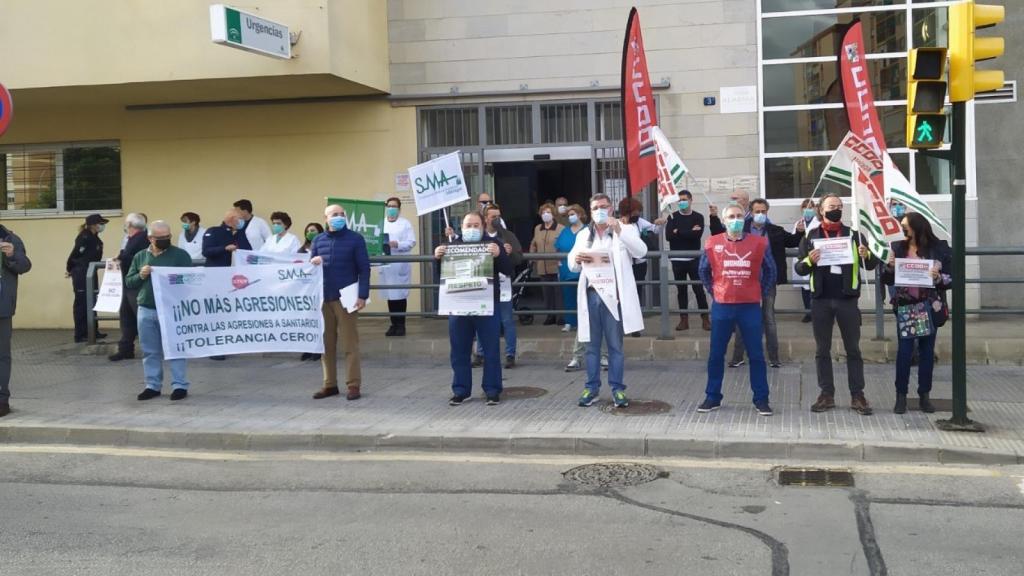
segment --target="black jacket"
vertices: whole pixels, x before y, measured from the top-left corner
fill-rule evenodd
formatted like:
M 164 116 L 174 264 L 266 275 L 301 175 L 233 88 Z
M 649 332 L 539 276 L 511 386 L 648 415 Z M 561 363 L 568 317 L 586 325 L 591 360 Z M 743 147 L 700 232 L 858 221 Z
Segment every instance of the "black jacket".
M 788 270 L 786 264 L 786 257 L 785 252 L 787 248 L 794 248 L 799 246 L 804 234 L 796 233 L 790 233 L 783 228 L 775 224 L 767 223 L 766 228 L 767 232 L 766 236 L 769 241 L 769 248 L 778 272 L 776 285 L 784 284 L 788 283 Z M 745 233 L 751 233 L 752 220 L 748 220 L 744 227 Z
M 208 228 L 203 238 L 202 251 L 207 267 L 227 267 L 231 265 L 232 255 L 225 247 L 233 245 L 240 249 L 248 250 L 252 249 L 244 230 L 236 231 L 224 224 L 214 227 Z
M 31 269 L 32 264 L 27 256 L 23 240 L 0 224 L 0 241 L 11 243 L 14 247 L 13 253 L 10 257 L 0 254 L 2 261 L 0 268 L 0 318 L 9 318 L 15 315 L 17 301 L 18 283 L 18 277 Z
M 149 247 L 149 241 L 146 232 L 142 231 L 129 238 L 125 246 L 119 253 L 117 257 L 122 273 L 122 278 L 126 277 L 135 255 Z
M 825 238 L 823 228 L 819 226 L 810 231 L 800 242 L 799 253 L 794 269 L 797 274 L 809 277 L 812 298 L 823 298 L 825 274 L 831 274 L 827 268 L 817 266 L 809 259 L 809 254 L 814 248 L 813 240 Z M 859 271 L 861 266 L 868 270 L 873 270 L 879 262 L 870 252 L 867 258 L 861 260 L 858 255 L 854 254 L 854 264 L 841 265 L 842 293 L 844 297 L 859 297 L 861 285 Z M 863 237 L 859 232 L 855 237 L 852 248 L 855 252 L 858 246 L 865 244 Z M 838 236 L 849 236 L 853 235 L 849 227 L 842 225 Z
M 937 244 L 930 247 L 926 254 L 919 254 L 917 258 L 937 260 L 941 263 L 941 278 L 940 283 L 936 285 L 936 289 L 947 290 L 952 282 L 952 252 L 947 242 L 940 239 Z M 895 284 L 895 268 L 886 264 L 883 268 L 881 280 L 885 285 L 891 286 Z M 906 240 L 893 243 L 892 247 L 894 258 L 906 258 L 908 250 L 908 244 Z M 898 302 L 902 304 L 907 304 L 913 302 Z
M 82 230 L 75 239 L 75 243 L 66 263 L 66 271 L 69 273 L 73 272 L 84 273 L 87 271 L 88 267 L 91 262 L 97 262 L 103 260 L 103 243 L 99 236 L 87 230 Z

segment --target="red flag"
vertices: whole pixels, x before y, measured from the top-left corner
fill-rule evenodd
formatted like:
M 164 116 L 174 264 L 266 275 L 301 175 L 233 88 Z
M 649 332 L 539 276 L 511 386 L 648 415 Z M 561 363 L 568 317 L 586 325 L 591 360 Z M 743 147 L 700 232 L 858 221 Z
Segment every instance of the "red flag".
M 621 88 L 623 130 L 626 152 L 626 168 L 628 176 L 628 194 L 632 195 L 657 178 L 656 148 L 652 128 L 657 125 L 656 110 L 646 60 L 637 10 L 634 6 L 630 12 L 627 24 L 623 50 Z
M 886 150 L 883 130 L 876 111 L 868 70 L 861 22 L 856 22 L 848 30 L 843 39 L 839 56 L 845 106 L 851 131 L 872 149 L 879 158 L 883 157 Z M 878 190 L 883 190 L 883 174 L 881 170 L 870 174 Z

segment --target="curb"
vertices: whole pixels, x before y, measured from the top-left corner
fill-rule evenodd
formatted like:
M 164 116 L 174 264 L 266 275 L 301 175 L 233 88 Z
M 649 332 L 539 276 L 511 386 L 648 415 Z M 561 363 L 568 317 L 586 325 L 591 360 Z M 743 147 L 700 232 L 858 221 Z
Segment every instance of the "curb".
M 512 455 L 614 456 L 659 458 L 664 457 L 714 459 L 767 459 L 998 465 L 1024 464 L 1024 453 L 969 448 L 911 444 L 777 440 L 758 441 L 741 438 L 702 438 L 649 435 L 622 436 L 600 435 L 581 436 L 563 435 L 432 435 L 398 434 L 374 435 L 331 433 L 290 434 L 266 433 L 179 431 L 171 429 L 135 429 L 78 427 L 0 426 L 0 444 L 61 445 L 229 451 L 284 451 L 293 450 L 347 452 L 381 451 L 497 454 Z

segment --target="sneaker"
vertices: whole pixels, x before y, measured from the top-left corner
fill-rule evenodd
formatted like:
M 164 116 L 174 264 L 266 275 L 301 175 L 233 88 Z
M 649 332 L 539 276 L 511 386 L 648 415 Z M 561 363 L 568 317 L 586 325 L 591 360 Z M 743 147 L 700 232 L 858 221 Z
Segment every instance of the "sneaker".
M 721 402 L 708 399 L 706 399 L 698 406 L 697 411 L 699 413 L 706 413 L 711 412 L 717 410 L 721 407 Z
M 605 371 L 609 370 L 608 369 L 609 364 L 608 359 L 606 356 L 602 356 L 600 362 L 601 368 Z
M 616 408 L 624 408 L 629 406 L 629 402 L 628 399 L 623 391 L 617 391 L 613 393 L 613 401 Z
M 483 366 L 483 357 L 477 354 L 473 354 L 472 359 L 471 366 L 475 368 Z
M 136 358 L 133 352 L 118 352 L 109 356 L 108 355 L 108 360 L 114 362 Z
M 772 416 L 773 412 L 768 402 L 764 401 L 765 402 L 756 403 L 755 406 L 758 414 L 762 416 Z
M 500 396 L 487 396 L 486 403 L 487 406 L 495 406 L 500 404 Z
M 778 361 L 772 361 L 768 363 L 771 368 L 777 368 L 781 367 L 781 363 Z
M 139 401 L 143 401 L 158 397 L 161 395 L 161 391 L 151 389 L 146 387 L 142 392 L 138 394 L 137 398 Z
M 515 356 L 513 355 L 507 355 L 504 365 L 504 368 L 509 369 L 514 368 L 516 363 Z
M 584 389 L 584 390 L 579 398 L 578 403 L 579 407 L 588 407 L 593 405 L 598 399 L 598 393 L 593 392 L 589 389 Z
M 565 372 L 573 372 L 581 370 L 581 363 L 578 358 L 573 358 L 565 367 Z
M 566 333 L 571 332 L 572 328 L 570 324 L 564 324 L 562 327 L 561 332 Z
M 745 360 L 740 359 L 742 360 L 729 362 L 728 365 L 731 368 L 736 368 L 742 366 L 746 363 Z
M 179 388 L 180 389 L 174 389 L 170 397 L 170 400 L 175 401 L 181 400 L 187 397 L 188 393 L 187 390 Z
M 834 396 L 823 393 L 821 393 L 818 398 L 811 407 L 811 411 L 818 413 L 827 411 L 835 408 Z
M 458 406 L 462 404 L 470 397 L 466 396 L 453 395 L 450 399 L 448 403 L 451 406 Z

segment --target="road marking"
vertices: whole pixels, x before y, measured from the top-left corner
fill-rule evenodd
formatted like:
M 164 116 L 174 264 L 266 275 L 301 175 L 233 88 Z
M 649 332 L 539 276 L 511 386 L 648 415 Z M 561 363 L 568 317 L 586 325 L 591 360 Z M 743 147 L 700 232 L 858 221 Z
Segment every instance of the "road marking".
M 1024 477 L 1018 477 L 1020 478 L 1020 482 L 1018 484 L 1018 488 L 1022 495 L 1023 497 L 1024 495 Z
M 551 466 L 574 466 L 583 463 L 642 461 L 669 468 L 769 471 L 781 465 L 793 465 L 789 462 L 742 460 L 711 460 L 676 458 L 595 457 L 574 455 L 541 457 L 533 456 L 390 452 L 363 452 L 359 453 L 282 451 L 278 452 L 243 452 L 59 445 L 21 445 L 13 444 L 0 446 L 0 453 L 25 454 L 40 454 L 97 455 L 123 457 L 158 458 L 209 461 L 250 462 L 308 461 L 315 462 L 392 462 L 397 461 L 420 462 L 536 465 Z M 916 465 L 897 465 L 877 463 L 832 463 L 821 464 L 825 467 L 841 466 L 859 474 L 919 475 L 999 478 L 1007 476 L 1000 469 L 955 465 L 924 464 Z M 1024 478 L 1019 485 L 1024 495 Z

